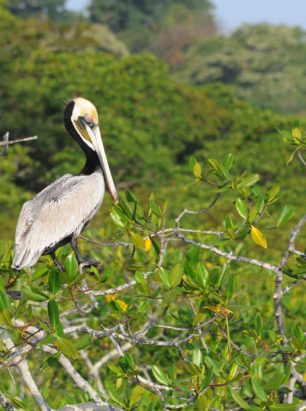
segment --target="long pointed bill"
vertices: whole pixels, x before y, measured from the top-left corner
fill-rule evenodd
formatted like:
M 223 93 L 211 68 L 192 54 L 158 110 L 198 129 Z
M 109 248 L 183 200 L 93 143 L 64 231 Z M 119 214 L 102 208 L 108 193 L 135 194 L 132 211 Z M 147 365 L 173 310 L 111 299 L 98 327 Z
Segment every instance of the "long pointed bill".
M 106 183 L 107 188 L 115 203 L 118 199 L 118 197 L 114 182 L 111 173 L 105 152 L 99 127 L 97 126 L 92 130 L 86 123 L 85 127 L 88 134 L 91 140 L 97 154 L 102 167 L 103 172 Z

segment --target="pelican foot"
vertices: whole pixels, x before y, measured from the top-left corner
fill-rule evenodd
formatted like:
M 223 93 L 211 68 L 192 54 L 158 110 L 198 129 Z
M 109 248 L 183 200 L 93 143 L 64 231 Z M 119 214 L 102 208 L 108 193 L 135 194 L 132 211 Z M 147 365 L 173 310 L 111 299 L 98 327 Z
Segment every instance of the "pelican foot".
M 99 261 L 91 258 L 87 259 L 83 258 L 83 259 L 79 261 L 79 265 L 83 267 L 96 266 L 97 266 L 101 263 Z
M 82 259 L 82 261 L 79 261 L 79 272 L 82 273 L 83 273 L 83 269 L 86 267 L 94 266 L 97 267 L 100 263 L 100 262 L 94 259 Z

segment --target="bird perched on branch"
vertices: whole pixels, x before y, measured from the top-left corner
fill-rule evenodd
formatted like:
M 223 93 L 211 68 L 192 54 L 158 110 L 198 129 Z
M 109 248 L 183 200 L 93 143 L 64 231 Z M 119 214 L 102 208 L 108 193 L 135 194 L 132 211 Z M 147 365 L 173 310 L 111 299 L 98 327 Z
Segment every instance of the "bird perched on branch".
M 58 268 L 62 268 L 55 255 L 55 250 L 59 247 L 70 242 L 75 253 L 79 264 L 88 265 L 95 265 L 95 260 L 85 260 L 81 255 L 77 246 L 77 237 L 97 212 L 102 203 L 106 186 L 114 201 L 117 201 L 117 194 L 106 156 L 100 132 L 97 109 L 90 101 L 80 97 L 69 101 L 66 105 L 64 111 L 64 123 L 67 131 L 80 146 L 86 157 L 86 164 L 78 176 L 67 174 L 61 177 L 41 191 L 31 200 L 26 202 L 23 206 L 17 223 L 12 268 L 19 270 L 23 268 L 33 266 L 43 254 L 50 254 Z

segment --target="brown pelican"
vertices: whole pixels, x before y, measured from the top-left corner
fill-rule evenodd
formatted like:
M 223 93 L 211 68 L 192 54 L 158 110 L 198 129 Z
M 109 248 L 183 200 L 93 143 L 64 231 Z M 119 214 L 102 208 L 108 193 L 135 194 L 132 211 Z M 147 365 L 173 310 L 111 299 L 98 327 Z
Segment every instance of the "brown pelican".
M 31 200 L 24 204 L 17 223 L 12 268 L 19 270 L 23 268 L 33 266 L 43 254 L 50 254 L 58 268 L 62 269 L 55 255 L 55 250 L 64 244 L 70 242 L 75 253 L 79 264 L 90 265 L 95 263 L 91 260 L 87 261 L 81 256 L 77 246 L 77 238 L 83 229 L 96 213 L 102 203 L 106 186 L 115 202 L 117 198 L 117 194 L 103 146 L 98 120 L 98 114 L 96 108 L 90 101 L 80 97 L 72 100 L 67 103 L 64 110 L 64 123 L 67 131 L 78 143 L 86 155 L 86 163 L 79 175 L 75 176 L 68 174 L 61 177 L 41 191 Z

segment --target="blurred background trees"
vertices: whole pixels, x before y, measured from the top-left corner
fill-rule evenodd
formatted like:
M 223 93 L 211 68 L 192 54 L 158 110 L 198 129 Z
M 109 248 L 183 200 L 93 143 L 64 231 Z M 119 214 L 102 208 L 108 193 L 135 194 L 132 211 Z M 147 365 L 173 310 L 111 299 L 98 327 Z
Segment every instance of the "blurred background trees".
M 65 0 L 10 0 L 8 4 L 8 9 L 14 14 L 23 18 L 27 18 L 35 16 L 45 16 L 51 19 L 56 19 L 64 12 L 65 8 Z

